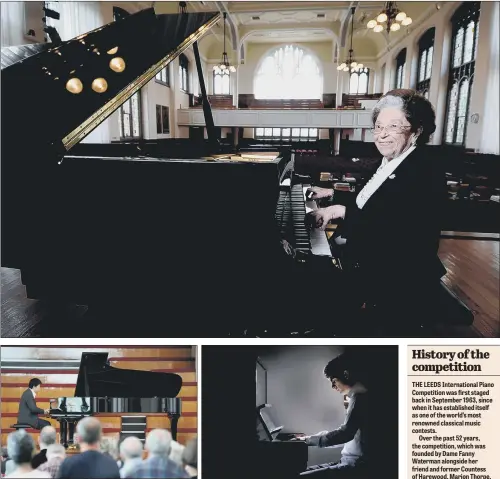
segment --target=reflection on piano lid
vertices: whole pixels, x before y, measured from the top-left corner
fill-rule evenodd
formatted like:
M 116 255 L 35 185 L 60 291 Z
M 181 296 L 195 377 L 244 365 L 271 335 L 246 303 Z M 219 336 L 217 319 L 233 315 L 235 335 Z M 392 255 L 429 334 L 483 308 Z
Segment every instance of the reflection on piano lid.
M 79 397 L 100 396 L 111 398 L 141 397 L 145 398 L 164 397 L 173 398 L 177 396 L 182 386 L 182 377 L 176 374 L 123 369 L 110 366 L 107 360 L 108 353 L 87 353 L 82 354 L 75 392 L 75 396 Z
M 50 145 L 62 153 L 80 141 L 136 92 L 151 80 L 163 68 L 187 48 L 202 37 L 219 19 L 220 13 L 156 14 L 153 8 L 148 8 L 119 21 L 111 23 L 56 46 L 52 45 L 48 48 L 25 50 L 21 58 L 16 58 L 11 49 L 2 49 L 2 112 L 9 112 L 9 122 L 2 122 L 3 139 L 8 138 L 10 144 L 25 148 L 19 140 L 25 139 L 26 121 L 36 122 L 37 127 L 30 130 L 30 144 L 39 147 Z

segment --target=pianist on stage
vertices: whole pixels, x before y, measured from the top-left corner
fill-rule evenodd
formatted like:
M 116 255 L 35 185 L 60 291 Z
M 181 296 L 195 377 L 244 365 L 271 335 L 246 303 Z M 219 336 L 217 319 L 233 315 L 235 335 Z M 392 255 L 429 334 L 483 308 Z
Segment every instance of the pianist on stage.
M 20 402 L 17 423 L 20 424 L 29 424 L 32 428 L 40 430 L 47 426 L 51 426 L 50 422 L 39 418 L 38 415 L 49 414 L 49 409 L 42 409 L 36 406 L 36 395 L 40 392 L 42 383 L 38 378 L 34 378 L 29 381 L 28 389 L 22 394 Z
M 374 404 L 366 387 L 358 380 L 345 355 L 341 355 L 329 362 L 324 369 L 325 376 L 331 383 L 333 389 L 343 395 L 347 395 L 349 403 L 344 424 L 332 431 L 323 431 L 311 436 L 298 435 L 296 439 L 305 441 L 308 446 L 325 447 L 344 444 L 339 462 L 327 468 L 316 472 L 312 471 L 307 473 L 323 478 L 356 477 L 365 472 L 371 477 L 376 472 L 374 468 L 377 458 L 377 445 L 383 438 L 383 431 L 379 430 L 378 422 L 380 414 L 374 414 Z
M 425 146 L 436 127 L 434 109 L 426 98 L 409 89 L 397 89 L 388 92 L 379 100 L 372 112 L 374 143 L 383 157 L 379 168 L 355 198 L 352 205 L 335 204 L 334 190 L 313 187 L 313 199 L 332 197 L 332 205 L 312 212 L 311 219 L 314 226 L 324 229 L 330 220 L 341 219 L 334 245 L 342 269 L 337 268 L 329 289 L 336 297 L 349 298 L 348 312 L 363 312 L 370 320 L 382 318 L 389 320 L 384 325 L 397 328 L 414 325 L 419 327 L 431 308 L 442 277 L 446 271 L 437 255 L 441 230 L 441 215 L 447 196 L 445 173 L 437 158 L 431 156 Z

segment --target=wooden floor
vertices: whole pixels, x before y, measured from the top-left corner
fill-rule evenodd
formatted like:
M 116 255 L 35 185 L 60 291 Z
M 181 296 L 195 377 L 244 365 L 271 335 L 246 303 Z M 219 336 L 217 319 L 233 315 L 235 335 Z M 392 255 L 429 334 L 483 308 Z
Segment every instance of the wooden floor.
M 440 256 L 448 271 L 445 282 L 475 313 L 475 321 L 471 327 L 457 327 L 443 326 L 438 329 L 434 336 L 441 337 L 500 337 L 500 316 L 499 299 L 500 295 L 499 276 L 499 242 L 494 240 L 472 239 L 441 239 Z M 107 331 L 103 331 L 102 317 L 97 317 L 84 305 L 68 305 L 48 304 L 43 301 L 31 300 L 26 297 L 25 289 L 20 280 L 20 274 L 18 270 L 2 268 L 1 327 L 3 337 L 111 337 Z M 144 326 L 142 318 L 137 330 L 132 330 L 132 333 L 123 332 L 120 327 L 120 318 L 112 318 L 112 310 L 105 323 L 113 322 L 116 326 L 114 336 L 121 337 L 132 337 L 137 334 L 147 337 L 155 336 L 154 323 Z M 185 334 L 178 331 L 178 336 L 193 337 L 197 336 L 197 332 L 192 329 Z

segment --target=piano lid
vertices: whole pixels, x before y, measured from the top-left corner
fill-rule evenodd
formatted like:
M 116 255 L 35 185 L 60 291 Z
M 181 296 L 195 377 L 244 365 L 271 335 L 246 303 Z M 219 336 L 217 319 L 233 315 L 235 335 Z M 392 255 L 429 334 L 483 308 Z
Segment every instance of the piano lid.
M 84 352 L 82 356 L 75 391 L 75 397 L 112 397 L 117 398 L 136 397 L 149 398 L 156 397 L 173 398 L 178 395 L 182 386 L 182 377 L 178 374 L 125 369 L 112 367 L 107 359 L 108 353 L 93 353 Z
M 153 8 L 149 8 L 50 48 L 36 47 L 29 49 L 17 47 L 19 55 L 12 56 L 13 49 L 2 49 L 2 115 L 10 121 L 2 121 L 2 136 L 4 140 L 8 137 L 11 147 L 19 148 L 29 138 L 30 145 L 34 150 L 49 145 L 62 154 L 80 141 L 156 75 L 159 71 L 206 33 L 219 20 L 220 14 L 215 12 L 170 14 L 156 15 Z M 37 125 L 26 132 L 26 124 Z

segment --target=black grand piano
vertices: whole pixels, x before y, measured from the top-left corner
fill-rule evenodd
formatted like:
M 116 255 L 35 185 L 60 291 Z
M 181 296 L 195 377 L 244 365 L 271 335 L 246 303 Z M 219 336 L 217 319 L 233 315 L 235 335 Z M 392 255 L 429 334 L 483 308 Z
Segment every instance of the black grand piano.
M 313 253 L 316 241 L 304 227 L 306 207 L 302 183 L 293 180 L 291 153 L 268 155 L 224 151 L 215 135 L 214 123 L 205 88 L 197 42 L 220 19 L 220 13 L 189 13 L 157 15 L 152 7 L 63 43 L 2 49 L 2 266 L 19 269 L 29 298 L 89 305 L 94 317 L 105 320 L 87 328 L 100 336 L 114 335 L 119 317 L 121 334 L 136 336 L 138 324 L 121 321 L 126 315 L 151 321 L 156 331 L 181 336 L 220 336 L 263 315 L 261 305 L 266 304 L 266 317 L 304 317 L 294 304 L 282 300 L 290 296 L 290 285 L 284 280 L 282 239 L 285 233 L 294 248 Z M 134 144 L 85 144 L 80 141 L 156 75 L 166 65 L 193 44 L 208 136 L 208 141 L 138 142 Z M 323 253 L 329 249 L 322 232 Z M 289 186 L 282 185 L 286 175 L 291 176 Z M 196 329 L 189 320 L 197 318 Z
M 74 397 L 62 397 L 51 399 L 50 417 L 57 420 L 60 424 L 61 443 L 66 447 L 72 446 L 74 442 L 74 433 L 77 422 L 84 417 L 101 413 L 116 413 L 123 414 L 121 436 L 133 435 L 144 441 L 146 420 L 141 421 L 140 413 L 164 413 L 169 417 L 171 424 L 171 431 L 174 441 L 177 436 L 177 424 L 181 414 L 181 398 L 176 397 L 182 386 L 182 377 L 176 374 L 123 369 L 110 366 L 107 360 L 108 353 L 82 353 L 80 367 Z M 134 413 L 134 416 L 125 416 L 129 413 Z

